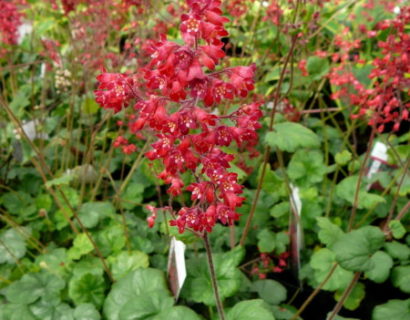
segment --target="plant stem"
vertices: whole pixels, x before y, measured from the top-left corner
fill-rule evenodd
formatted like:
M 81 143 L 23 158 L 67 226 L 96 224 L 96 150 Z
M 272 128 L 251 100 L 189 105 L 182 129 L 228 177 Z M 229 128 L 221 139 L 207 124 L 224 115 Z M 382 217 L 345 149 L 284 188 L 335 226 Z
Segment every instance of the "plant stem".
M 344 291 L 342 296 L 334 308 L 332 312 L 332 313 L 328 319 L 329 320 L 333 320 L 337 315 L 341 309 L 346 299 L 347 299 L 351 292 L 354 288 L 361 275 L 361 272 L 356 272 L 348 287 Z
M 371 133 L 368 144 L 366 153 L 360 169 L 355 192 L 353 206 L 348 225 L 348 231 L 352 231 L 353 225 L 356 215 L 358 205 L 360 188 L 363 176 L 364 176 L 366 167 L 366 164 L 370 156 L 374 138 L 375 134 L 375 129 L 373 126 Z
M 207 258 L 210 271 L 211 281 L 214 293 L 215 301 L 216 299 L 216 304 L 220 320 L 225 320 L 225 317 L 222 302 L 219 295 L 219 291 L 218 289 L 216 276 L 215 269 L 212 257 L 212 253 L 207 232 L 204 232 L 203 238 L 207 255 Z
M 407 161 L 403 171 L 403 174 L 398 184 L 396 193 L 393 199 L 391 207 L 383 229 L 383 231 L 387 231 L 389 227 L 388 228 L 389 223 L 392 219 L 393 218 L 394 210 L 396 207 L 396 206 L 400 193 L 401 186 L 403 185 L 405 177 L 406 177 L 408 168 L 409 168 L 410 164 L 410 159 Z
M 230 227 L 229 225 L 230 237 L 230 247 L 232 250 L 235 246 L 235 225 L 231 225 Z
M 265 175 L 271 149 L 267 146 L 264 153 L 263 160 L 261 176 L 260 176 L 255 196 L 253 200 L 251 210 L 247 219 L 246 224 L 241 237 L 240 241 L 240 245 L 244 245 L 247 235 L 249 231 L 254 214 L 255 213 Z M 271 112 L 268 130 L 273 131 L 274 120 L 276 114 L 276 110 L 280 100 L 280 93 L 281 89 L 285 76 L 288 64 L 293 54 L 295 46 L 297 41 L 297 37 L 293 37 L 292 44 L 289 53 L 286 57 L 280 76 L 275 94 L 274 104 Z
M 398 214 L 395 219 L 396 220 L 400 221 L 405 215 L 406 214 L 409 212 L 410 206 L 410 201 L 407 202 L 407 203 Z
M 266 171 L 269 156 L 270 152 L 270 146 L 266 147 L 265 152 L 263 158 L 263 163 L 262 168 L 261 175 L 259 179 L 258 184 L 256 191 L 255 196 L 252 203 L 251 209 L 244 228 L 240 241 L 240 245 L 243 246 L 245 242 L 248 233 L 251 225 L 251 222 L 255 213 L 260 194 L 262 187 L 263 182 Z
M 323 287 L 328 281 L 333 274 L 337 267 L 337 264 L 335 263 L 330 270 L 324 279 L 318 286 L 310 295 L 305 301 L 302 305 L 298 310 L 294 316 L 290 319 L 292 320 L 296 320 L 300 315 L 306 308 L 321 290 Z
M 61 210 L 65 218 L 70 225 L 74 233 L 78 234 L 79 233 L 73 222 L 68 215 L 61 204 L 52 186 L 47 186 L 48 178 L 47 180 L 46 171 L 52 180 L 54 177 L 42 153 L 38 149 L 33 142 L 29 139 L 20 122 L 6 102 L 0 99 L 0 103 L 5 109 L 10 119 L 19 130 L 23 138 L 25 139 L 36 154 L 39 161 L 37 162 L 34 157 L 30 158 L 33 164 L 41 176 L 44 183 L 45 187 L 53 197 L 57 205 Z M 96 243 L 90 233 L 84 225 L 76 212 L 68 200 L 65 194 L 58 184 L 56 188 L 69 211 L 70 211 L 80 227 L 82 231 L 87 237 L 93 246 L 96 253 L 102 263 L 104 269 L 111 282 L 114 282 L 114 279 L 106 261 Z

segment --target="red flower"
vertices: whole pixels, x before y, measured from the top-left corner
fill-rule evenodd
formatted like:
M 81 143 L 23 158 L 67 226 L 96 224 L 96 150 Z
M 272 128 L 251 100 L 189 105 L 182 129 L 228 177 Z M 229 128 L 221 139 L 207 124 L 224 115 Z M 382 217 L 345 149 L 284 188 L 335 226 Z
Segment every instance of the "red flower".
M 183 181 L 179 178 L 171 178 L 171 187 L 166 191 L 174 196 L 178 196 L 177 195 L 181 194 L 182 190 L 182 188 L 184 185 Z
M 197 183 L 193 183 L 186 188 L 187 191 L 191 191 L 191 199 L 200 201 L 202 203 L 213 203 L 215 199 L 215 186 L 211 182 L 203 181 L 204 182 Z
M 254 75 L 256 68 L 255 63 L 249 67 L 234 67 L 229 70 L 230 76 L 230 81 L 237 91 L 237 95 L 241 95 L 240 96 L 245 98 L 248 92 L 254 89 Z
M 150 205 L 146 205 L 146 207 L 151 213 L 151 217 L 150 215 L 147 219 L 148 225 L 151 229 L 154 226 L 156 218 L 157 218 L 157 213 L 158 209 Z
M 103 73 L 96 77 L 99 83 L 98 90 L 95 90 L 96 100 L 103 108 L 112 109 L 116 112 L 118 112 L 127 104 L 128 104 L 132 96 L 131 88 L 133 84 L 131 79 L 125 75 L 116 73 Z

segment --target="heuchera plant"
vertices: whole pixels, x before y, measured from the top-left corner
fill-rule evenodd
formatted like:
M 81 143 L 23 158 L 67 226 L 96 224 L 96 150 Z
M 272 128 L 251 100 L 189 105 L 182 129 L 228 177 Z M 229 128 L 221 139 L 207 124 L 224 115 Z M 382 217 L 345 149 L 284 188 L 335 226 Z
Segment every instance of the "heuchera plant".
M 329 76 L 331 83 L 341 88 L 331 96 L 335 99 L 342 97 L 347 98 L 351 104 L 358 107 L 358 111 L 352 118 L 364 117 L 368 118 L 368 124 L 375 127 L 380 133 L 384 131 L 387 123 L 393 124 L 392 130 L 398 132 L 401 122 L 409 120 L 410 103 L 402 100 L 401 96 L 405 94 L 410 95 L 409 86 L 410 82 L 408 76 L 410 72 L 410 37 L 405 28 L 410 22 L 410 6 L 403 6 L 400 13 L 395 19 L 380 21 L 373 30 L 368 31 L 363 25 L 363 32 L 369 37 L 375 37 L 377 33 L 387 29 L 390 30 L 385 41 L 379 41 L 377 45 L 381 55 L 372 61 L 372 70 L 369 77 L 372 81 L 372 86 L 368 89 L 357 79 L 353 72 L 347 70 L 346 65 L 350 60 L 349 51 L 360 47 L 360 41 L 356 40 L 352 42 L 342 40 L 340 36 L 336 38 L 336 43 L 342 50 L 343 54 L 334 54 L 333 60 L 340 59 L 340 65 L 334 68 Z M 357 58 L 355 62 L 365 64 L 366 62 Z
M 2 0 L 0 2 L 0 44 L 2 43 L 8 45 L 13 45 L 17 44 L 18 36 L 18 28 L 21 24 L 23 15 L 19 10 L 15 3 Z
M 153 161 L 159 159 L 165 168 L 158 177 L 170 185 L 167 192 L 172 196 L 178 196 L 184 191 L 191 192 L 192 206 L 184 206 L 177 211 L 167 207 L 172 216 L 171 225 L 178 227 L 180 234 L 188 227 L 197 232 L 211 232 L 217 221 L 227 225 L 233 224 L 240 217 L 235 210 L 243 204 L 242 187 L 238 182 L 237 174 L 229 171 L 234 156 L 223 151 L 222 147 L 228 147 L 235 141 L 238 148 L 247 150 L 254 155 L 258 137 L 256 130 L 260 127 L 259 120 L 262 115 L 259 101 L 243 105 L 228 114 L 215 107 L 223 101 L 247 96 L 248 92 L 254 88 L 255 65 L 232 67 L 216 70 L 216 66 L 225 55 L 221 39 L 229 35 L 223 25 L 230 20 L 222 16 L 221 1 L 215 0 L 186 0 L 187 13 L 182 14 L 180 29 L 184 43 L 183 45 L 168 41 L 164 34 L 158 40 L 146 42 L 145 49 L 151 58 L 140 74 L 103 73 L 97 77 L 99 85 L 95 93 L 97 102 L 104 108 L 118 112 L 133 102 L 134 113 L 130 116 L 128 126 L 131 133 L 139 136 L 143 133 L 152 135 L 156 140 L 144 156 Z M 124 152 L 130 154 L 138 149 L 121 135 L 115 142 L 116 147 L 122 147 Z M 190 172 L 195 182 L 186 186 L 180 176 L 185 172 Z M 150 226 L 154 225 L 158 208 L 147 206 L 153 214 L 147 219 Z
M 128 15 L 132 13 L 136 15 L 142 14 L 147 6 L 142 6 L 142 0 L 123 0 L 119 1 L 105 0 L 63 0 L 61 3 L 64 14 L 68 20 L 70 26 L 71 36 L 77 52 L 74 58 L 76 62 L 82 65 L 83 70 L 87 73 L 93 73 L 101 68 L 102 65 L 109 63 L 111 66 L 116 67 L 125 59 L 131 59 L 133 55 L 128 55 L 129 51 L 129 42 L 125 43 L 124 48 L 118 52 L 110 48 L 110 34 L 114 31 L 120 33 L 122 28 L 126 23 Z M 61 11 L 55 0 L 51 2 L 54 10 Z M 141 23 L 144 19 L 134 19 Z M 137 28 L 137 21 L 135 26 Z

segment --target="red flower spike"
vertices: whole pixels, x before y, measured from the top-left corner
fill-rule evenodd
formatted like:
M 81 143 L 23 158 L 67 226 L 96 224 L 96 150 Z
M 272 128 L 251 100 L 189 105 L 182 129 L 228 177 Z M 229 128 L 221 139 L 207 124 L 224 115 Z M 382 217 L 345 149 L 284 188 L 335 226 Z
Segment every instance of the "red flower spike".
M 408 121 L 408 115 L 409 105 L 405 105 L 396 97 L 400 97 L 400 92 L 404 92 L 408 91 L 409 81 L 404 75 L 410 72 L 409 58 L 410 38 L 405 31 L 405 26 L 410 23 L 410 6 L 403 6 L 400 10 L 400 14 L 395 17 L 395 19 L 382 21 L 377 24 L 374 30 L 367 30 L 367 37 L 374 37 L 376 31 L 391 28 L 385 41 L 379 41 L 378 45 L 380 53 L 372 62 L 373 68 L 368 78 L 373 79 L 372 88 L 368 89 L 361 85 L 352 73 L 346 72 L 345 67 L 349 62 L 349 51 L 359 47 L 359 40 L 353 41 L 343 40 L 341 36 L 338 36 L 337 44 L 340 48 L 341 53 L 336 57 L 335 61 L 340 60 L 340 64 L 332 70 L 329 76 L 331 83 L 340 87 L 339 90 L 332 94 L 332 98 L 337 99 L 343 97 L 353 105 L 358 107 L 356 113 L 352 115 L 352 118 L 367 118 L 368 124 L 375 127 L 380 134 L 390 127 L 393 132 L 399 130 L 401 122 Z M 350 86 L 354 90 L 349 90 Z
M 157 213 L 158 209 L 150 205 L 146 205 L 146 207 L 151 213 L 151 217 L 150 215 L 147 219 L 147 221 L 149 228 L 152 228 L 154 226 L 156 218 L 157 218 Z
M 16 5 L 16 4 L 11 1 L 0 1 L 0 42 L 9 45 L 13 45 L 17 44 L 18 40 L 18 29 L 22 22 L 23 14 L 19 12 L 19 10 Z
M 126 145 L 122 147 L 122 149 L 123 153 L 129 155 L 135 152 L 136 152 L 137 148 L 135 145 L 131 144 L 127 145 Z
M 231 114 L 221 116 L 211 107 L 218 103 L 238 97 L 245 97 L 254 86 L 255 65 L 229 68 L 210 73 L 205 70 L 214 70 L 220 59 L 225 57 L 222 38 L 228 35 L 223 25 L 229 20 L 222 16 L 221 1 L 213 0 L 187 0 L 187 12 L 181 16 L 180 30 L 185 43 L 181 45 L 167 40 L 163 35 L 157 40 L 149 40 L 144 43 L 137 43 L 147 55 L 150 60 L 139 72 L 144 77 L 104 72 L 98 77 L 99 85 L 95 93 L 97 101 L 102 107 L 112 109 L 117 112 L 136 100 L 128 122 L 128 128 L 136 137 L 149 134 L 155 137 L 150 150 L 145 153 L 146 159 L 159 161 L 165 169 L 157 176 L 170 186 L 167 191 L 173 198 L 185 191 L 191 192 L 192 205 L 181 208 L 170 222 L 171 226 L 176 226 L 181 234 L 188 228 L 200 232 L 211 232 L 216 223 L 231 225 L 240 218 L 236 209 L 242 205 L 244 198 L 240 196 L 243 188 L 237 181 L 237 175 L 228 171 L 235 156 L 221 151 L 220 147 L 230 147 L 234 140 L 242 148 L 254 153 L 252 148 L 257 142 L 257 130 L 261 126 L 258 122 L 262 115 L 259 103 L 244 105 Z M 136 147 L 124 138 L 118 137 L 114 144 L 127 153 L 134 152 Z M 185 186 L 180 175 L 185 172 L 190 172 L 195 178 L 195 182 Z M 148 206 L 152 214 L 147 220 L 150 227 L 154 225 L 158 209 Z M 227 125 L 226 119 L 230 120 L 231 125 Z
M 115 140 L 113 144 L 115 146 L 113 147 L 119 148 L 117 147 L 123 146 L 128 144 L 128 140 L 126 139 L 122 136 L 118 136 Z

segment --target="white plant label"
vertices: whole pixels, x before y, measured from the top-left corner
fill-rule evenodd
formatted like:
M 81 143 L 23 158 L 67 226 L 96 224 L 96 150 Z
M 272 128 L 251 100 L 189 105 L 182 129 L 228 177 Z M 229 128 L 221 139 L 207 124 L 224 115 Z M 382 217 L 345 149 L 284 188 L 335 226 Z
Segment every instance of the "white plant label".
M 173 236 L 171 240 L 168 262 L 168 276 L 171 290 L 176 300 L 178 299 L 180 292 L 186 278 L 185 250 L 186 248 L 185 244 L 181 241 L 177 240 Z

